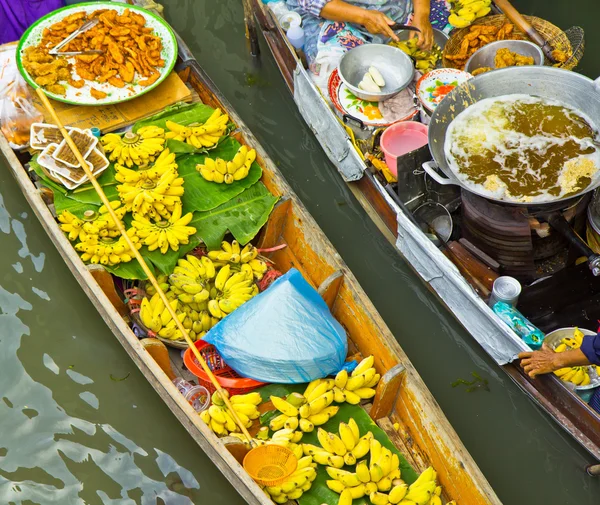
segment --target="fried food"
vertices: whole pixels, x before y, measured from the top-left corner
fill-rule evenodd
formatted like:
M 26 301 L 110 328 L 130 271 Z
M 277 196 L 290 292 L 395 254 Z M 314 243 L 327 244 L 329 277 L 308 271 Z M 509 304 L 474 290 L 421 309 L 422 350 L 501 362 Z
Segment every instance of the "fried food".
M 567 61 L 570 57 L 570 55 L 568 52 L 558 49 L 554 49 L 551 53 L 553 59 L 558 63 L 563 63 Z
M 530 56 L 524 56 L 512 51 L 507 48 L 500 48 L 496 53 L 494 62 L 496 69 L 514 66 L 521 66 L 534 65 L 534 58 Z
M 109 84 L 122 89 L 127 83 L 149 86 L 156 82 L 161 75 L 160 69 L 166 65 L 161 56 L 163 48 L 162 40 L 154 32 L 153 28 L 146 26 L 146 19 L 140 14 L 126 8 L 121 15 L 115 9 L 100 9 L 90 13 L 82 11 L 74 13 L 45 29 L 39 44 L 25 48 L 23 56 L 23 65 L 36 83 L 49 91 L 51 85 L 56 93 L 65 94 L 67 85 L 82 89 L 86 81 Z M 101 21 L 89 30 L 81 34 L 64 46 L 61 51 L 68 52 L 92 50 L 103 50 L 104 54 L 78 55 L 68 59 L 50 55 L 49 51 L 61 42 L 70 34 L 92 18 L 97 18 Z M 102 99 L 109 95 L 105 91 L 92 87 L 90 93 L 95 99 Z
M 481 67 L 477 69 L 476 69 L 470 73 L 474 76 L 476 76 L 490 71 L 493 70 L 491 67 Z

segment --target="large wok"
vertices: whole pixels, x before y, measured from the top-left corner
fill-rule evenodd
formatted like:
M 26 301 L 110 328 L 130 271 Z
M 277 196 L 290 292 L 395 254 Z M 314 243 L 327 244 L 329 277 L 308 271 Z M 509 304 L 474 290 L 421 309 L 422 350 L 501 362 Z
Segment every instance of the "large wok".
M 532 66 L 530 67 L 510 67 L 479 75 L 454 89 L 436 108 L 431 119 L 428 136 L 429 146 L 434 162 L 425 163 L 422 168 L 437 182 L 444 185 L 458 185 L 471 192 L 488 199 L 506 204 L 527 207 L 533 204 L 525 202 L 516 202 L 490 197 L 489 193 L 475 189 L 462 183 L 447 162 L 444 151 L 444 144 L 447 129 L 454 118 L 469 106 L 482 99 L 511 94 L 520 93 L 532 95 L 559 101 L 583 112 L 594 121 L 600 121 L 600 78 L 595 81 L 574 72 L 552 67 Z M 579 193 L 570 195 L 562 200 L 567 200 L 591 191 L 600 186 L 600 169 L 594 176 L 590 185 Z M 535 203 L 536 207 L 559 202 L 561 198 L 555 198 L 543 202 Z M 436 166 L 440 169 L 443 175 L 436 172 Z
M 595 81 L 574 72 L 552 67 L 532 66 L 530 67 L 510 67 L 479 75 L 456 88 L 440 102 L 433 113 L 429 127 L 428 137 L 430 150 L 434 161 L 425 163 L 422 167 L 434 180 L 443 185 L 457 185 L 484 198 L 507 205 L 531 207 L 532 203 L 507 201 L 492 197 L 487 193 L 475 189 L 462 183 L 448 164 L 445 157 L 444 146 L 446 132 L 453 119 L 469 106 L 482 99 L 511 94 L 522 93 L 560 101 L 583 112 L 594 121 L 600 121 L 600 77 Z M 593 190 L 600 186 L 600 171 L 597 171 L 589 186 L 578 193 L 570 195 L 566 198 L 556 198 L 534 204 L 536 208 L 548 207 L 548 213 L 544 218 L 553 228 L 564 236 L 583 254 L 588 258 L 589 266 L 595 276 L 600 276 L 600 256 L 595 254 L 573 231 L 560 212 L 555 212 L 556 204 L 562 202 L 567 206 L 569 201 Z M 593 128 L 598 128 L 598 124 L 593 124 Z M 436 166 L 442 173 L 436 171 Z

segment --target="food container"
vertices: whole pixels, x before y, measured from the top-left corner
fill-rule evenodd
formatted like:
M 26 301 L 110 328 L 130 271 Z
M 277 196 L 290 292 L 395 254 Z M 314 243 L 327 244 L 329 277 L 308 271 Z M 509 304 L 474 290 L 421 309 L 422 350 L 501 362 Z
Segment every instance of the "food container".
M 354 48 L 344 54 L 339 63 L 339 75 L 344 83 L 356 97 L 373 102 L 385 101 L 398 93 L 410 84 L 413 78 L 414 68 L 411 58 L 400 49 L 383 44 L 365 44 Z M 357 86 L 372 65 L 382 74 L 385 84 L 380 92 L 368 92 L 361 89 Z
M 414 121 L 407 121 L 396 123 L 385 130 L 381 137 L 380 146 L 385 156 L 386 163 L 392 173 L 397 176 L 397 158 L 428 145 L 428 127 L 421 123 Z
M 437 235 L 445 244 L 450 240 L 453 230 L 453 222 L 450 212 L 440 203 L 432 201 L 428 201 L 415 209 L 413 213 L 414 217 L 421 225 L 422 230 L 438 247 L 440 244 Z M 431 227 L 438 235 L 432 234 Z
M 495 63 L 495 57 L 498 50 L 505 48 L 522 56 L 534 57 L 534 65 L 543 65 L 544 61 L 544 55 L 540 47 L 531 42 L 523 40 L 501 40 L 487 44 L 478 50 L 468 59 L 464 69 L 467 72 L 471 73 L 477 69 L 487 67 L 496 68 Z
M 492 291 L 489 302 L 489 306 L 492 307 L 498 302 L 503 302 L 514 307 L 516 306 L 521 290 L 521 285 L 517 279 L 509 276 L 501 276 L 496 279 L 493 284 Z

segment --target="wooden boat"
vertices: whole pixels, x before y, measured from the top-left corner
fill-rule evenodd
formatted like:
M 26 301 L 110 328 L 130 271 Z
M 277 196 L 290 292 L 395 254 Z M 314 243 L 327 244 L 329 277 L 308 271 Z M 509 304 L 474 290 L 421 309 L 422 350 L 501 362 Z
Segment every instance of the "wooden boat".
M 532 379 L 513 360 L 523 349 L 521 339 L 499 319 L 446 255 L 432 243 L 414 221 L 396 192 L 385 180 L 372 172 L 357 151 L 347 130 L 312 81 L 308 72 L 271 12 L 261 0 L 247 0 L 262 33 L 300 112 L 322 146 L 327 155 L 363 207 L 384 234 L 428 287 L 513 381 L 596 459 L 600 461 L 600 415 L 552 374 Z M 498 354 L 497 343 L 502 343 L 503 352 Z M 596 472 L 600 467 L 594 466 Z
M 279 269 L 285 271 L 292 267 L 297 268 L 312 285 L 317 287 L 333 313 L 348 332 L 350 353 L 357 356 L 375 355 L 376 366 L 382 377 L 376 396 L 368 407 L 370 416 L 386 432 L 416 470 L 420 471 L 431 465 L 435 468 L 447 499 L 470 505 L 499 505 L 500 501 L 460 440 L 422 380 L 355 278 L 249 130 L 193 58 L 181 39 L 176 69 L 183 81 L 197 92 L 197 98 L 206 104 L 226 111 L 236 126 L 236 134 L 244 143 L 255 147 L 259 155 L 257 159 L 263 170 L 262 181 L 280 200 L 260 234 L 256 244 L 264 249 L 284 243 L 288 246 L 269 255 Z M 35 183 L 23 163 L 23 156 L 17 157 L 4 137 L 0 135 L 0 149 L 20 187 L 36 215 L 73 274 L 108 326 L 150 383 L 193 438 L 248 503 L 254 505 L 272 503 L 267 495 L 249 476 L 234 456 L 203 422 L 147 351 L 130 328 L 126 310 L 114 286 L 113 278 L 102 268 L 86 266 L 56 222 L 48 192 Z M 183 369 L 179 351 L 170 356 L 176 369 Z

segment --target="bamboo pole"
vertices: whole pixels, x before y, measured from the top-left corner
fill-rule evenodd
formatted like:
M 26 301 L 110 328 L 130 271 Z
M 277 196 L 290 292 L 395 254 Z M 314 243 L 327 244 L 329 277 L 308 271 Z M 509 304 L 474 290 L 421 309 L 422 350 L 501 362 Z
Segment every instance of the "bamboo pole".
M 150 269 L 127 233 L 125 228 L 113 209 L 103 190 L 84 159 L 79 150 L 60 120 L 48 98 L 42 89 L 38 87 L 36 91 L 42 102 L 62 134 L 103 203 L 129 247 L 133 256 L 137 259 L 148 279 L 156 290 L 169 313 L 175 322 L 177 327 L 181 332 L 186 342 L 221 397 L 236 422 L 252 447 L 255 445 L 248 431 L 232 406 L 227 393 L 221 386 L 197 348 L 171 306 L 170 302 Z
M 244 12 L 245 33 L 250 53 L 253 57 L 258 57 L 260 53 L 256 20 L 253 13 L 252 0 L 242 0 Z

